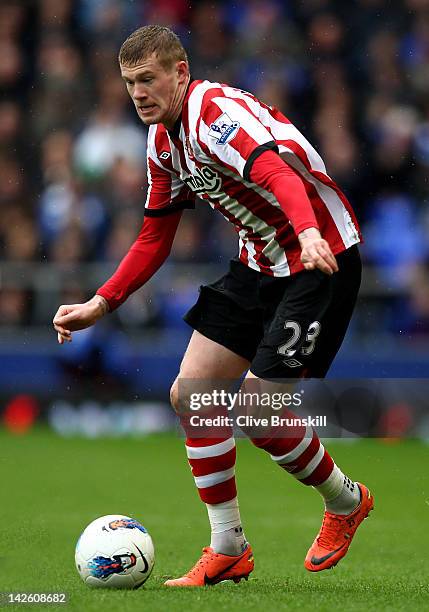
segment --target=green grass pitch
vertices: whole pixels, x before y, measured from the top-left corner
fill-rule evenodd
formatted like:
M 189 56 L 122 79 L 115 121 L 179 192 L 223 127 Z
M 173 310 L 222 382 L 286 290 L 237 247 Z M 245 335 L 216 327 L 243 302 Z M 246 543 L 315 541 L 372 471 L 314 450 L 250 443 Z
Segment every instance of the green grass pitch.
M 174 610 L 198 611 L 299 610 L 325 611 L 342 610 L 429 610 L 428 570 L 429 530 L 429 447 L 422 442 L 412 441 L 391 444 L 373 440 L 327 444 L 336 461 L 352 478 L 361 479 L 373 489 L 376 506 L 369 519 L 361 526 L 346 558 L 333 570 L 310 575 L 303 567 L 303 559 L 319 527 L 322 514 L 322 504 L 317 492 L 301 485 L 271 462 L 268 456 L 245 440 L 239 440 L 237 473 L 242 517 L 246 535 L 254 548 L 256 568 L 249 580 L 236 585 L 230 582 L 203 589 L 170 590 L 162 586 L 166 577 L 177 576 L 188 570 L 209 540 L 206 512 L 197 496 L 185 458 L 182 439 L 172 436 L 154 436 L 136 439 L 61 439 L 42 429 L 22 437 L 0 432 L 1 523 L 0 591 L 31 592 L 66 591 L 71 599 L 65 606 L 31 606 L 37 608 L 85 612 L 95 611 Z M 134 591 L 91 590 L 80 581 L 74 566 L 74 545 L 81 531 L 93 518 L 110 513 L 128 514 L 141 521 L 149 530 L 155 542 L 156 562 L 152 576 L 143 588 Z M 28 607 L 21 605 L 7 608 L 20 609 Z

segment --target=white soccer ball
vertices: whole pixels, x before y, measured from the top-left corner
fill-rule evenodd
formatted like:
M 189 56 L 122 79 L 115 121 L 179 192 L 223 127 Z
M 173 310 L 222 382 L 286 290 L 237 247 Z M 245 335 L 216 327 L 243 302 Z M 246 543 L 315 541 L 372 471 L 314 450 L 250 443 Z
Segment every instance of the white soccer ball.
M 136 589 L 146 582 L 150 575 L 154 564 L 154 548 L 152 540 L 146 529 L 137 521 L 127 516 L 119 515 L 106 515 L 95 520 L 88 525 L 81 535 L 76 545 L 75 558 L 76 567 L 83 581 L 91 587 L 104 587 L 126 589 Z

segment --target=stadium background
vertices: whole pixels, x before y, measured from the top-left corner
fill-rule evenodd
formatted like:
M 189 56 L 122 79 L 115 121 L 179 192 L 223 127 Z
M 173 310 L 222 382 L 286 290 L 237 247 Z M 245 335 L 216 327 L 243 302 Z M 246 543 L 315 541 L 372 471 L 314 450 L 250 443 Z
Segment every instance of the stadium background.
M 121 41 L 141 23 L 159 23 L 173 26 L 189 51 L 193 77 L 227 82 L 255 93 L 265 102 L 278 106 L 321 152 L 331 176 L 340 184 L 356 209 L 366 241 L 362 250 L 365 272 L 360 302 L 345 344 L 330 374 L 339 377 L 427 377 L 429 362 L 429 24 L 428 0 L 289 1 L 285 0 L 211 1 L 159 0 L 155 3 L 141 0 L 10 0 L 0 5 L 0 275 L 0 393 L 4 424 L 11 429 L 26 429 L 38 414 L 49 417 L 54 428 L 67 434 L 78 430 L 92 436 L 107 431 L 161 430 L 172 426 L 165 400 L 190 333 L 180 317 L 196 298 L 198 285 L 221 274 L 229 257 L 237 251 L 235 235 L 221 217 L 202 207 L 184 215 L 169 262 L 146 287 L 135 294 L 119 310 L 89 330 L 76 334 L 72 345 L 59 347 L 50 322 L 59 304 L 85 301 L 110 274 L 133 240 L 142 221 L 146 187 L 145 152 L 146 130 L 136 117 L 120 77 L 116 58 Z

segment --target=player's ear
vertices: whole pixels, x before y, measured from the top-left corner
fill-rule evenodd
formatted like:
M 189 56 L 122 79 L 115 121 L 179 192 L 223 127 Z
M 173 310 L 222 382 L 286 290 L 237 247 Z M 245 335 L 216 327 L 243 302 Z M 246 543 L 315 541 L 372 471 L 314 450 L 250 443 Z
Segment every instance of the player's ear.
M 186 61 L 182 60 L 181 60 L 176 63 L 176 72 L 179 79 L 179 83 L 185 81 L 189 74 L 189 67 Z

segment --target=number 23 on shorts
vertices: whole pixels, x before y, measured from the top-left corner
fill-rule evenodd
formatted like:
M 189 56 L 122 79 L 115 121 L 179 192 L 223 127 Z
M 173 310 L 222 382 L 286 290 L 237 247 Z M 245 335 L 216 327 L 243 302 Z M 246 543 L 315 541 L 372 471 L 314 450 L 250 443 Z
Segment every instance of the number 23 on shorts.
M 294 348 L 300 341 L 302 334 L 302 329 L 300 324 L 297 321 L 289 320 L 284 323 L 284 330 L 292 330 L 292 336 L 284 343 L 278 346 L 277 350 L 278 354 L 288 358 L 292 357 L 296 354 L 298 349 Z M 303 356 L 308 356 L 314 351 L 316 342 L 321 330 L 321 323 L 318 321 L 313 321 L 309 326 L 306 334 L 305 341 L 299 349 L 299 354 Z

